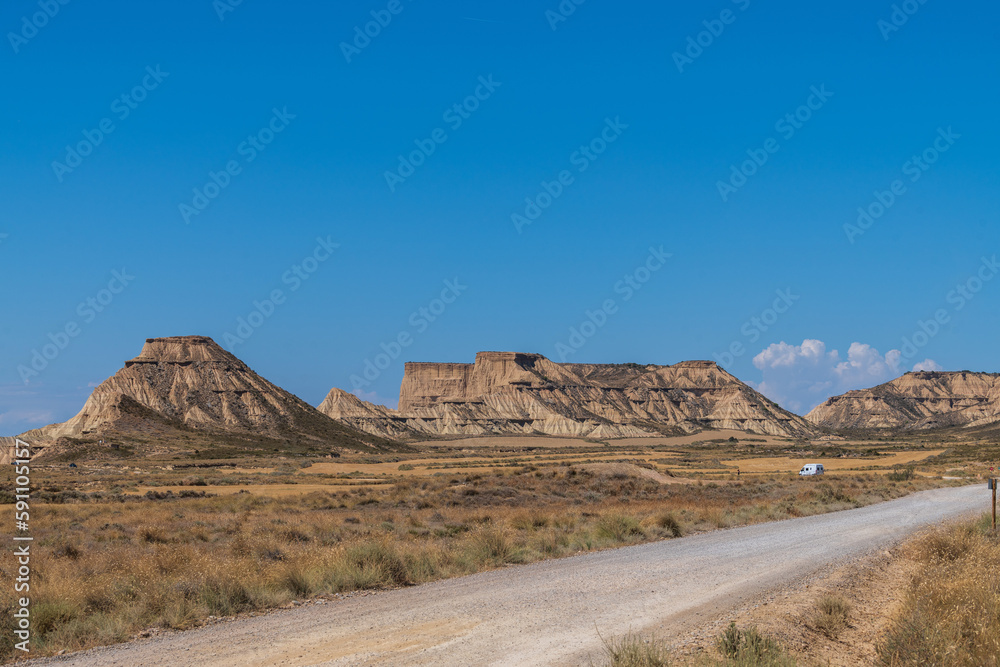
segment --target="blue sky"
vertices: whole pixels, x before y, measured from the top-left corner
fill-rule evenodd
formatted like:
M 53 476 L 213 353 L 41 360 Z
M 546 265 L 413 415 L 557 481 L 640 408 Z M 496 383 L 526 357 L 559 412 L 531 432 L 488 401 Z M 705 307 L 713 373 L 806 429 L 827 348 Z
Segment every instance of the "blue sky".
M 9 95 L 0 112 L 1 259 L 5 266 L 0 305 L 0 433 L 11 434 L 74 415 L 93 387 L 138 353 L 146 337 L 202 333 L 214 337 L 266 377 L 316 405 L 333 385 L 391 404 L 397 397 L 404 361 L 471 361 L 478 350 L 534 351 L 565 361 L 670 363 L 713 358 L 787 407 L 804 412 L 830 394 L 881 382 L 914 367 L 1000 371 L 996 336 L 1000 288 L 991 259 L 1000 251 L 997 108 L 999 58 L 996 4 L 965 2 L 890 2 L 801 3 L 790 0 L 638 3 L 550 2 L 266 2 L 97 3 L 15 0 L 0 8 L 0 78 Z M 241 342 L 239 317 L 261 324 Z

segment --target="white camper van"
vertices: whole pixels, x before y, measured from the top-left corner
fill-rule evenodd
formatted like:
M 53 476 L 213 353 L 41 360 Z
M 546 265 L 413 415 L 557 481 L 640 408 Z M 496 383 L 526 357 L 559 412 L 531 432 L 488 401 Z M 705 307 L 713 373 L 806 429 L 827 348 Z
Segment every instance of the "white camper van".
M 797 473 L 802 476 L 824 475 L 824 466 L 821 464 L 807 464 Z

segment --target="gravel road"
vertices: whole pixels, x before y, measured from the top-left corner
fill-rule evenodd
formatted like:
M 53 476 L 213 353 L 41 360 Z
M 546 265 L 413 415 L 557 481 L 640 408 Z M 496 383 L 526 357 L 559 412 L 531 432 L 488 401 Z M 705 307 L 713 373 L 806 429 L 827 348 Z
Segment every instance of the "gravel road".
M 601 648 L 598 631 L 606 637 L 656 626 L 669 633 L 722 613 L 766 591 L 797 584 L 809 574 L 889 546 L 924 526 L 989 508 L 985 485 L 933 490 L 865 508 L 715 532 L 516 567 L 419 586 L 292 609 L 31 663 L 96 667 L 147 665 L 199 666 L 356 665 L 581 665 Z

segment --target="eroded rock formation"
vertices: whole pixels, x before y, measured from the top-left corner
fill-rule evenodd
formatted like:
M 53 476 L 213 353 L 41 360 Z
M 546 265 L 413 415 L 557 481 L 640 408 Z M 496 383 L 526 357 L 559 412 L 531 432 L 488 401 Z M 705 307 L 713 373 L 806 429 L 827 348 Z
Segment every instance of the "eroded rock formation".
M 829 399 L 815 408 L 806 417 L 814 424 L 834 429 L 897 429 L 920 430 L 949 427 L 975 427 L 986 426 L 1000 422 L 1000 374 L 979 373 L 966 371 L 954 372 L 923 371 L 908 373 L 890 382 L 868 389 L 851 391 Z
M 318 409 L 331 417 L 367 432 L 394 437 L 421 434 L 435 435 L 538 434 L 600 438 L 635 437 L 696 432 L 704 428 L 735 429 L 771 435 L 810 435 L 812 426 L 800 417 L 787 412 L 710 361 L 690 361 L 668 366 L 628 364 L 557 364 L 541 355 L 510 352 L 479 352 L 474 363 L 406 363 L 398 410 L 373 405 L 335 388 Z
M 332 420 L 297 397 L 264 379 L 210 338 L 199 336 L 147 339 L 139 356 L 126 362 L 124 368 L 96 388 L 78 414 L 68 421 L 34 430 L 18 436 L 40 449 L 60 443 L 66 446 L 85 443 L 125 444 L 137 441 L 164 443 L 181 440 L 194 440 L 211 443 L 212 437 L 238 436 L 251 445 L 254 440 L 268 440 L 272 445 L 283 442 L 320 451 L 338 447 L 364 449 L 385 447 L 392 444 Z

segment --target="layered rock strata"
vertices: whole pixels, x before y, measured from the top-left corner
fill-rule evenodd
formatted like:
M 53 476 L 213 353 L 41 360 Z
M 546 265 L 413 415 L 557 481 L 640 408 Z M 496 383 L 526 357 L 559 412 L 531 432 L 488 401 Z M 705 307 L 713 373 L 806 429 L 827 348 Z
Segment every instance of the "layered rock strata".
M 537 354 L 510 352 L 479 352 L 474 363 L 406 363 L 398 410 L 370 404 L 334 388 L 319 409 L 333 418 L 367 432 L 387 436 L 438 435 L 538 434 L 600 438 L 636 437 L 697 432 L 702 429 L 733 429 L 769 435 L 802 436 L 813 433 L 810 424 L 800 417 L 787 412 L 710 361 L 688 361 L 669 366 L 629 364 L 559 364 Z

